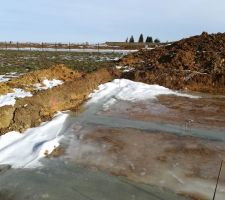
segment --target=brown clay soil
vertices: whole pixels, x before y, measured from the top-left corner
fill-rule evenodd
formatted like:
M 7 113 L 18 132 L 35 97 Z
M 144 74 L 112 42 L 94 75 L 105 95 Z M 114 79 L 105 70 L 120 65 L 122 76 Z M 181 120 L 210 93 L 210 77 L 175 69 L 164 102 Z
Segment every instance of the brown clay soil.
M 55 79 L 63 80 L 65 82 L 61 85 L 48 90 L 38 91 L 33 91 L 33 96 L 31 97 L 22 98 L 17 100 L 15 106 L 6 106 L 0 107 L 0 135 L 9 131 L 16 130 L 21 132 L 28 128 L 38 126 L 40 123 L 49 119 L 58 111 L 78 108 L 81 103 L 87 99 L 88 95 L 101 84 L 113 80 L 113 73 L 106 69 L 101 69 L 89 74 L 80 74 L 79 72 L 73 71 L 61 65 L 45 70 L 42 70 L 26 74 L 19 78 L 5 83 L 12 88 L 21 88 L 26 89 L 34 83 L 41 82 L 45 78 L 50 80 Z
M 13 92 L 12 88 L 11 88 L 6 84 L 8 83 L 2 83 L 4 82 L 0 83 L 0 95 L 3 95 L 8 93 Z
M 158 47 L 151 50 L 144 49 L 138 52 L 123 57 L 118 63 L 118 65 L 134 67 L 134 70 L 123 74 L 123 77 L 142 82 L 153 84 L 158 84 L 173 89 L 186 89 L 196 91 L 225 94 L 225 33 L 212 34 L 210 35 L 204 32 L 201 36 L 196 36 L 181 40 L 170 45 Z

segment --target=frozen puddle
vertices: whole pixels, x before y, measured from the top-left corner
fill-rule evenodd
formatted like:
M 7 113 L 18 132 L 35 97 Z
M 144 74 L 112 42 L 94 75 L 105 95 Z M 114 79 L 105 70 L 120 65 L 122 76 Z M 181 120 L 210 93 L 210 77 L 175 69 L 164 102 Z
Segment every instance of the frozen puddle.
M 21 134 L 17 132 L 10 132 L 0 137 L 0 164 L 8 164 L 15 168 L 22 168 L 39 166 L 41 164 L 37 161 L 47 155 L 45 154 L 50 154 L 55 148 L 59 146 L 59 142 L 62 137 L 60 134 L 60 130 L 61 130 L 65 121 L 69 114 L 60 113 L 54 117 L 52 121 L 43 123 L 42 125 L 36 128 L 31 128 Z

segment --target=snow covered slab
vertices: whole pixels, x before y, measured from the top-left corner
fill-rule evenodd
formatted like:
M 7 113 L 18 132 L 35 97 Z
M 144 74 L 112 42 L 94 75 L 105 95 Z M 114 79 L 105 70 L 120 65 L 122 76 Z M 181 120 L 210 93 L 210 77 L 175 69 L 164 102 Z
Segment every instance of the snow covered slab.
M 58 135 L 63 127 L 63 125 L 67 118 L 69 114 L 62 113 L 58 113 L 53 119 L 52 121 L 43 123 L 41 126 L 35 128 L 31 128 L 26 131 L 22 134 L 14 131 L 6 134 L 0 137 L 0 164 L 8 164 L 15 168 L 25 168 L 36 167 L 40 166 L 39 159 L 45 157 L 46 154 L 50 154 L 55 148 L 59 146 L 59 141 L 64 136 Z
M 156 96 L 163 95 L 174 95 L 191 98 L 198 98 L 200 97 L 186 94 L 171 90 L 162 86 L 156 85 L 151 85 L 139 82 L 135 82 L 130 80 L 124 79 L 115 79 L 114 81 L 104 84 L 100 85 L 97 90 L 93 93 L 88 96 L 92 99 L 90 99 L 88 103 L 88 104 L 93 103 L 97 103 L 102 100 L 104 99 L 108 99 L 108 103 L 111 104 L 116 102 L 116 100 L 132 101 L 132 102 L 145 100 L 150 99 L 154 99 L 158 97 Z
M 27 92 L 21 89 L 15 88 L 13 93 L 9 93 L 5 95 L 0 95 L 0 107 L 7 105 L 14 105 L 16 101 L 16 98 L 19 98 L 30 97 L 33 95 L 29 92 Z

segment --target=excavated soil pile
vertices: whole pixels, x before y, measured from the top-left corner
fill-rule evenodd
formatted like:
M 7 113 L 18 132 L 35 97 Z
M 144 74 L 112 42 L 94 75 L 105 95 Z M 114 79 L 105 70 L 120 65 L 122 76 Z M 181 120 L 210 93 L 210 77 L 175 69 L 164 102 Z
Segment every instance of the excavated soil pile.
M 123 77 L 138 81 L 154 84 L 159 84 L 174 89 L 187 89 L 196 91 L 225 94 L 225 33 L 212 34 L 210 35 L 204 32 L 200 36 L 196 36 L 181 40 L 170 45 L 158 47 L 152 50 L 143 50 L 126 56 L 119 61 L 119 65 L 134 67 L 134 70 L 123 74 Z
M 9 92 L 12 92 L 12 88 L 19 88 L 23 89 L 27 91 L 33 91 L 35 88 L 35 84 L 39 84 L 43 85 L 43 82 L 45 79 L 50 80 L 57 79 L 55 80 L 60 80 L 64 82 L 73 80 L 79 78 L 83 76 L 83 74 L 77 71 L 74 71 L 68 68 L 63 65 L 57 65 L 48 69 L 40 70 L 35 71 L 21 76 L 10 81 L 4 83 L 0 83 L 0 95 L 3 95 Z
M 6 84 L 8 83 L 3 83 L 5 82 L 1 83 L 0 84 L 0 95 L 3 95 L 9 93 L 14 91 Z
M 30 83 L 36 83 L 37 79 L 40 83 L 43 78 L 48 78 L 52 81 L 52 78 L 63 80 L 64 82 L 63 84 L 58 86 L 51 89 L 39 91 L 34 92 L 33 96 L 20 99 L 17 100 L 15 106 L 6 106 L 0 107 L 0 135 L 12 130 L 23 131 L 28 128 L 38 126 L 40 123 L 49 119 L 58 111 L 59 111 L 77 108 L 82 102 L 86 100 L 88 95 L 101 84 L 112 80 L 113 78 L 112 72 L 104 68 L 92 73 L 88 74 L 80 74 L 69 69 L 61 65 L 48 69 L 50 70 L 41 70 L 36 72 L 30 73 L 8 83 L 10 86 L 26 88 Z

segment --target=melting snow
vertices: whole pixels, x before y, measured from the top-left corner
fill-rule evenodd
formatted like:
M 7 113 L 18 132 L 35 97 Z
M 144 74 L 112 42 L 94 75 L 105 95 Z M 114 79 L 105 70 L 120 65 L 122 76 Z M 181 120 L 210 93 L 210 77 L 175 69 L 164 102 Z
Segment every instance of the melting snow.
M 175 95 L 184 97 L 195 98 L 199 98 L 199 97 L 191 95 L 185 94 L 175 91 L 169 89 L 162 86 L 145 84 L 140 82 L 136 82 L 124 79 L 115 79 L 114 81 L 104 84 L 100 85 L 97 90 L 93 93 L 88 96 L 92 98 L 90 99 L 89 103 L 96 103 L 100 101 L 101 99 L 109 97 L 108 104 L 113 105 L 116 101 L 114 100 L 135 101 L 139 101 L 149 99 L 154 99 L 159 95 Z M 111 97 L 113 97 L 113 102 Z
M 33 95 L 29 92 L 27 92 L 21 89 L 16 88 L 12 90 L 14 90 L 14 93 L 9 93 L 5 95 L 0 95 L 0 107 L 7 105 L 14 105 L 16 101 L 16 98 L 19 98 L 30 97 Z
M 50 89 L 59 85 L 63 84 L 63 81 L 54 79 L 52 80 L 45 79 L 44 81 L 43 79 L 43 84 L 45 86 L 42 86 L 42 84 L 38 83 L 33 85 L 35 86 L 37 90 L 45 90 Z
M 129 72 L 134 70 L 134 68 L 133 67 L 125 66 L 116 66 L 116 69 L 122 70 L 124 72 Z
M 16 72 L 9 72 L 11 73 L 7 73 L 3 75 L 0 75 L 0 82 L 6 82 L 12 79 L 13 78 L 19 77 L 19 76 L 23 74 L 19 74 Z
M 23 168 L 35 167 L 40 166 L 39 159 L 45 157 L 46 153 L 49 154 L 57 147 L 59 146 L 59 141 L 63 137 L 59 134 L 68 115 L 69 114 L 58 113 L 52 121 L 44 123 L 40 126 L 36 128 L 31 128 L 26 131 L 22 134 L 14 131 L 6 134 L 0 137 L 0 164 L 8 164 L 15 168 L 20 168 L 25 167 Z
M 5 78 L 5 75 L 0 75 L 0 82 L 6 82 L 11 79 L 8 78 Z
M 36 128 L 31 128 L 26 131 L 22 134 L 15 132 L 10 132 L 0 137 L 0 164 L 9 164 L 13 167 L 33 167 L 40 166 L 39 159 L 45 157 L 46 153 L 50 154 L 59 144 L 60 139 L 64 136 L 60 135 L 63 125 L 68 115 L 68 114 L 59 113 L 51 122 L 44 123 L 40 126 Z M 187 97 L 192 98 L 198 98 L 198 97 L 186 94 L 183 94 L 166 88 L 158 85 L 150 85 L 142 83 L 132 81 L 124 79 L 117 79 L 113 81 L 105 84 L 100 85 L 98 90 L 88 96 L 91 97 L 89 103 L 98 103 L 102 100 L 107 99 L 105 106 L 109 106 L 113 104 L 118 100 L 132 101 L 136 101 L 150 99 L 155 99 L 159 95 L 167 94 L 168 95 L 175 95 Z M 18 89 L 14 89 L 16 90 L 15 94 L 11 94 L 12 96 L 9 102 L 13 103 L 16 95 L 21 96 L 32 95 L 29 93 L 24 93 L 24 91 Z M 46 80 L 44 82 L 47 88 L 53 87 L 54 83 L 62 83 L 55 80 L 52 82 Z

